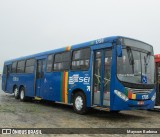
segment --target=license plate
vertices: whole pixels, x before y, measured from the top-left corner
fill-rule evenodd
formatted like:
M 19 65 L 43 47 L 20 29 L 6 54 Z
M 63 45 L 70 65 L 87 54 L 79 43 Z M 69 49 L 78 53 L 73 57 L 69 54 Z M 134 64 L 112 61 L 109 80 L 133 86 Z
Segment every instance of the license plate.
M 144 105 L 144 101 L 138 101 L 138 105 Z

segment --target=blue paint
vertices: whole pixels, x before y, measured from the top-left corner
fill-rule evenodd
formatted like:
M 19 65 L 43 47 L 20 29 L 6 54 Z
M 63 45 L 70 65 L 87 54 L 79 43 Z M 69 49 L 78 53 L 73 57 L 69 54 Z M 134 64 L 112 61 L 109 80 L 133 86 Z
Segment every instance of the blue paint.
M 154 87 L 148 94 L 148 100 L 143 100 L 145 105 L 138 105 L 138 100 L 142 100 L 142 94 L 136 93 L 137 100 L 129 100 L 125 102 L 114 93 L 114 90 L 118 90 L 122 93 L 124 93 L 125 86 L 118 79 L 116 74 L 117 68 L 116 70 L 117 65 L 116 64 L 117 56 L 121 56 L 121 50 L 122 46 L 116 41 L 120 38 L 124 38 L 125 37 L 116 36 L 114 37 L 110 37 L 92 41 L 80 44 L 74 45 L 70 48 L 72 53 L 72 50 L 86 47 L 91 47 L 90 65 L 90 69 L 83 71 L 76 71 L 68 70 L 68 75 L 69 79 L 68 80 L 69 82 L 74 75 L 78 75 L 78 82 L 74 81 L 74 83 L 68 83 L 68 102 L 71 103 L 71 96 L 74 90 L 81 90 L 86 94 L 87 107 L 93 106 L 92 102 L 93 102 L 92 96 L 94 91 L 93 90 L 93 73 L 94 57 L 94 53 L 96 50 L 112 48 L 112 62 L 111 66 L 110 99 L 110 106 L 104 106 L 104 107 L 108 107 L 112 110 L 121 110 L 144 109 L 150 109 L 154 107 L 155 101 L 152 101 L 151 99 L 155 92 Z M 13 86 L 16 85 L 19 89 L 20 85 L 25 87 L 26 96 L 33 97 L 37 96 L 47 100 L 61 102 L 61 96 L 60 92 L 61 88 L 61 72 L 57 72 L 56 71 L 50 72 L 46 72 L 46 66 L 47 62 L 46 62 L 48 55 L 57 53 L 58 52 L 64 52 L 66 48 L 60 48 L 62 49 L 53 50 L 37 54 L 32 55 L 11 60 L 5 62 L 4 65 L 11 65 L 15 61 L 33 58 L 36 60 L 34 73 L 28 74 L 22 73 L 24 74 L 10 73 L 9 75 L 3 74 L 2 79 L 2 90 L 7 93 L 13 93 Z M 44 69 L 43 67 L 40 72 L 41 74 L 43 69 L 43 77 L 37 79 L 36 76 L 37 60 L 41 60 L 44 59 Z M 101 102 L 100 102 L 99 106 L 103 107 L 103 103 L 104 87 L 102 86 L 100 90 L 100 98 Z M 142 75 L 142 83 L 147 85 L 147 77 Z M 104 69 L 101 69 L 101 82 L 104 78 Z M 104 67 L 104 51 L 102 57 L 102 64 Z M 18 78 L 18 81 L 13 81 L 14 77 Z M 118 43 L 118 48 L 117 49 L 117 44 Z M 101 83 L 102 85 L 105 83 Z

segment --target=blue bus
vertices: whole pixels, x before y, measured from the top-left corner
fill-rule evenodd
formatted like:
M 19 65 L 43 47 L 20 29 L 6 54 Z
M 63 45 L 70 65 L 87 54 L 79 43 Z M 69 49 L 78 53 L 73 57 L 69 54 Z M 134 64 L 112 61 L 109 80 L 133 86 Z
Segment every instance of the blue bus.
M 141 41 L 121 36 L 114 36 L 91 41 L 76 45 L 66 47 L 20 58 L 9 60 L 4 62 L 4 66 L 2 80 L 2 90 L 7 93 L 14 93 L 15 98 L 24 101 L 29 98 L 40 99 L 64 103 L 65 104 L 73 104 L 74 111 L 79 114 L 85 114 L 90 107 L 97 109 L 118 112 L 122 110 L 145 109 L 152 109 L 155 104 L 156 93 L 155 88 L 155 75 L 154 58 L 153 47 L 150 45 Z

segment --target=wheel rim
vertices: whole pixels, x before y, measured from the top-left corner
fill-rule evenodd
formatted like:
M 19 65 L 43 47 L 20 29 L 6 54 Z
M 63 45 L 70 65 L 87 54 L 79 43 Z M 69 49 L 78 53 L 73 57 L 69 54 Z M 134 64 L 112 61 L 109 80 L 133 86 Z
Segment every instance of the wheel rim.
M 75 100 L 75 106 L 77 110 L 81 110 L 83 106 L 83 100 L 81 96 L 78 96 Z
M 21 90 L 21 92 L 20 96 L 23 101 L 24 98 L 24 90 Z
M 18 96 L 18 89 L 16 88 L 15 87 L 14 92 L 15 97 Z

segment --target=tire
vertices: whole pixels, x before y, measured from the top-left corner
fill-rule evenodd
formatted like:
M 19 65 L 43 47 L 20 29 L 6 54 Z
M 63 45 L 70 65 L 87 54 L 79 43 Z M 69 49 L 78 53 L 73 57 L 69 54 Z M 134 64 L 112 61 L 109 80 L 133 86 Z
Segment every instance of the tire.
M 25 90 L 23 86 L 20 90 L 20 101 L 24 101 L 22 102 L 26 101 Z
M 81 92 L 77 92 L 74 96 L 73 103 L 73 107 L 75 112 L 82 115 L 83 113 L 84 115 L 87 111 L 86 103 L 86 99 L 85 95 Z
M 20 95 L 19 97 L 19 92 L 18 87 L 15 87 L 13 93 L 14 91 L 14 95 L 15 99 L 19 99 Z

